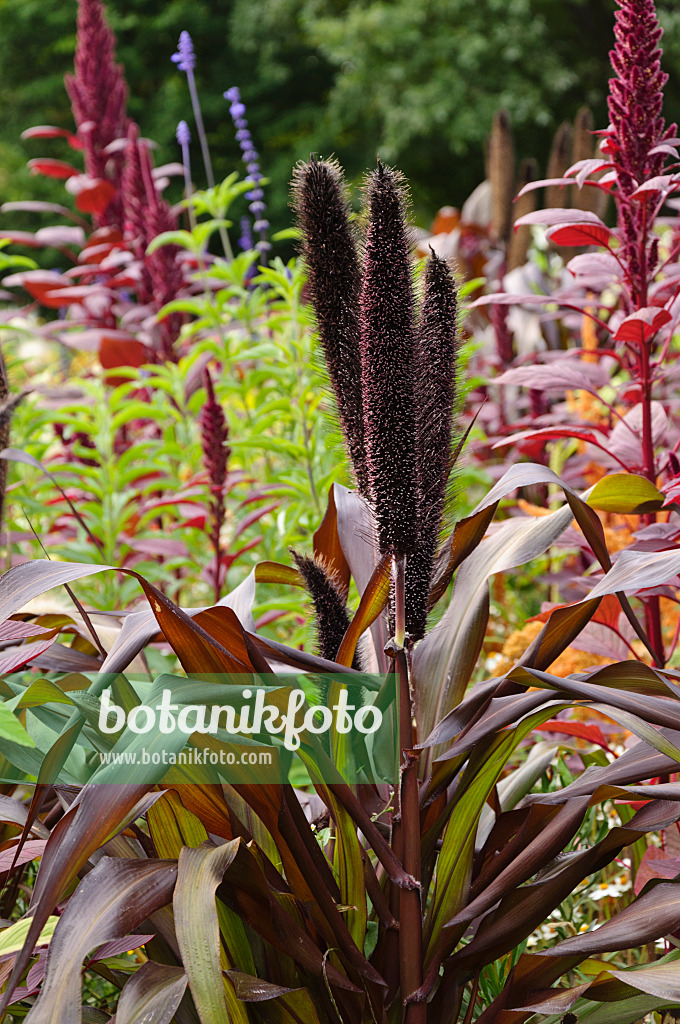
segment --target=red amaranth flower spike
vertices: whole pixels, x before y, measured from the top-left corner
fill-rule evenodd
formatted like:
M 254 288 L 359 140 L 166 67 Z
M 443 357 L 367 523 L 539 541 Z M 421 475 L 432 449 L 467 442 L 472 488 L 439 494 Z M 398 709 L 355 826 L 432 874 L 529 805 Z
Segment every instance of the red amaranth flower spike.
M 100 0 L 79 0 L 78 6 L 76 54 L 73 75 L 67 75 L 65 81 L 79 135 L 84 147 L 85 171 L 89 178 L 109 180 L 116 190 L 116 194 L 106 208 L 94 217 L 98 226 L 122 226 L 122 203 L 121 194 L 122 160 L 120 155 L 107 153 L 106 148 L 114 141 L 125 136 L 128 122 L 126 110 L 128 92 L 122 67 L 115 60 L 115 37 L 106 19 L 105 8 Z
M 231 451 L 228 445 L 228 427 L 223 409 L 216 397 L 212 380 L 209 372 L 206 367 L 203 372 L 203 381 L 206 392 L 206 402 L 200 414 L 201 441 L 203 452 L 203 460 L 207 471 L 211 498 L 210 503 L 211 522 L 210 539 L 215 555 L 213 582 L 216 602 L 220 599 L 222 586 L 221 545 L 221 532 L 225 519 L 225 504 L 224 489 L 227 477 L 227 466 Z
M 616 174 L 616 199 L 621 246 L 618 256 L 626 268 L 632 308 L 646 305 L 647 283 L 651 280 L 658 261 L 658 245 L 650 237 L 649 212 L 657 200 L 654 194 L 631 199 L 632 193 L 646 181 L 662 173 L 666 157 L 663 151 L 653 152 L 665 140 L 675 135 L 676 125 L 665 127 L 663 115 L 663 89 L 668 77 L 660 67 L 661 50 L 658 45 L 662 35 L 653 0 L 617 0 L 620 9 L 616 12 L 615 45 L 610 52 L 610 61 L 617 76 L 609 80 L 608 110 L 611 122 L 604 145 L 612 159 Z
M 131 122 L 127 133 L 128 141 L 125 152 L 125 166 L 123 183 L 125 236 L 139 267 L 138 299 L 141 304 L 150 306 L 157 312 L 167 303 L 174 299 L 183 286 L 184 280 L 182 269 L 177 261 L 178 246 L 162 246 L 149 255 L 146 250 L 152 239 L 164 232 L 177 229 L 177 222 L 169 206 L 159 194 L 154 182 L 149 147 L 146 141 L 140 138 L 138 126 Z M 171 314 L 159 323 L 160 347 L 165 358 L 173 358 L 174 344 L 178 337 L 181 325 L 181 315 Z

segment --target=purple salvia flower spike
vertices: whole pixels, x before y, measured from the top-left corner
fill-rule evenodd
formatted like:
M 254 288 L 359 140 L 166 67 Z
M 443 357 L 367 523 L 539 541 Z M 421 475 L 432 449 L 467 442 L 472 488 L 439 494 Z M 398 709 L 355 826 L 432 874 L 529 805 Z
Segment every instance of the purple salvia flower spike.
M 188 31 L 184 30 L 180 33 L 177 52 L 171 56 L 171 60 L 178 65 L 179 70 L 186 72 L 193 72 L 196 64 L 196 59 L 192 40 Z
M 182 120 L 177 124 L 176 137 L 178 143 L 181 147 L 188 146 L 191 141 L 191 135 L 186 121 Z
M 259 156 L 254 147 L 253 141 L 245 119 L 246 108 L 241 99 L 238 87 L 232 86 L 222 94 L 230 104 L 229 110 L 237 130 L 235 136 L 242 151 L 242 158 L 246 166 L 248 174 L 246 181 L 252 181 L 256 186 L 261 177 L 259 162 Z M 266 207 L 262 201 L 264 194 L 261 189 L 257 188 L 247 193 L 245 197 L 251 200 L 249 207 L 255 218 L 255 229 L 260 236 L 256 246 L 265 263 L 265 254 L 272 247 L 265 235 L 270 223 L 263 217 Z

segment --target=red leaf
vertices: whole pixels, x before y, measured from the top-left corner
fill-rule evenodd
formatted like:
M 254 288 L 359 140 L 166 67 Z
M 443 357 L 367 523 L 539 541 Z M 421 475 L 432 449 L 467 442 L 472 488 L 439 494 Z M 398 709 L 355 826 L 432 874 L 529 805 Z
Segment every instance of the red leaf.
M 35 235 L 36 241 L 41 245 L 57 247 L 67 245 L 72 245 L 80 248 L 84 242 L 84 233 L 82 227 L 72 226 L 52 226 L 39 229 Z
M 50 158 L 40 158 L 27 161 L 32 174 L 41 174 L 50 177 L 61 179 L 68 179 L 75 175 L 79 174 L 78 169 L 63 161 Z
M 516 198 L 520 198 L 525 194 L 536 189 L 548 186 L 565 186 L 574 182 L 570 179 L 565 177 L 559 178 L 551 178 L 541 179 L 529 182 L 518 192 Z
M 47 290 L 42 300 L 43 304 L 49 305 L 53 308 L 59 308 L 77 303 L 86 298 L 95 296 L 112 295 L 107 289 L 97 284 L 86 284 L 61 287 L 54 291 Z
M 144 344 L 134 339 L 120 339 L 105 334 L 100 342 L 99 357 L 103 369 L 114 369 L 118 367 L 137 367 L 153 361 L 153 356 Z
M 551 720 L 533 727 L 537 730 L 560 733 L 566 735 L 572 735 L 596 744 L 607 750 L 610 750 L 599 727 L 579 722 L 573 722 L 558 720 Z
M 622 341 L 637 344 L 642 344 L 650 339 L 660 328 L 671 320 L 671 315 L 668 310 L 658 307 L 645 307 L 624 318 L 614 336 L 615 341 Z
M 105 210 L 117 193 L 112 183 L 101 178 L 92 178 L 86 175 L 78 175 L 69 180 L 66 186 L 67 190 L 75 196 L 75 205 L 80 211 L 99 214 Z
M 619 273 L 620 266 L 615 256 L 609 253 L 587 253 L 574 256 L 566 266 L 573 275 L 587 275 L 591 276 L 602 275 L 615 275 Z
M 69 144 L 73 149 L 82 150 L 83 145 L 80 139 L 72 132 L 66 129 L 53 126 L 48 126 L 42 125 L 29 128 L 22 132 L 20 136 L 22 140 L 34 138 L 55 138 L 57 137 L 66 138 Z
M 4 284 L 11 286 L 21 286 L 34 298 L 49 308 L 59 308 L 63 303 L 56 298 L 59 289 L 68 285 L 68 279 L 48 271 L 36 270 L 12 275 L 4 279 Z
M 680 175 L 676 174 L 674 175 L 664 175 L 656 176 L 642 183 L 635 191 L 631 193 L 631 198 L 637 198 L 644 195 L 649 192 L 675 192 L 680 186 Z
M 606 227 L 590 223 L 579 223 L 554 228 L 548 231 L 547 236 L 555 244 L 563 246 L 573 246 L 608 245 L 611 238 L 611 232 Z
M 15 244 L 33 248 L 39 248 L 40 244 L 33 233 L 20 231 L 3 231 L 0 232 L 0 239 L 7 240 Z M 9 280 L 5 279 L 3 283 L 7 284 Z
M 574 164 L 565 172 L 567 177 L 572 178 L 581 187 L 585 182 L 589 175 L 611 167 L 611 162 L 602 160 L 601 158 L 591 158 L 578 161 Z
M 586 430 L 567 427 L 547 427 L 534 430 L 529 430 L 515 433 L 492 444 L 494 449 L 525 440 L 562 438 L 571 437 L 596 445 L 601 448 L 607 437 L 603 434 L 599 435 Z
M 19 854 L 16 856 L 16 849 L 14 845 L 0 852 L 0 874 L 8 871 L 13 867 L 18 867 L 42 856 L 47 840 L 41 839 L 37 840 L 30 840 L 24 843 Z

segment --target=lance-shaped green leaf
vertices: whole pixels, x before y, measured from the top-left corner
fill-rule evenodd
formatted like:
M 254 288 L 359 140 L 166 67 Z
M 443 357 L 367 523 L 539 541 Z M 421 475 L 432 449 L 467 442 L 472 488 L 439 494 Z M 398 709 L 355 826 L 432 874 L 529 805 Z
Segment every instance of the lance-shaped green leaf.
M 179 967 L 147 961 L 132 976 L 125 985 L 119 998 L 116 1013 L 116 1024 L 169 1024 L 186 990 L 187 978 L 183 970 Z
M 248 1024 L 247 1012 L 235 994 L 231 983 L 224 985 L 220 955 L 220 933 L 215 898 L 216 891 L 227 869 L 233 863 L 241 841 L 236 839 L 217 847 L 208 842 L 196 848 L 183 848 L 180 854 L 178 876 L 173 903 L 177 936 L 193 999 L 203 1024 L 224 1024 L 224 1020 L 239 1024 Z
M 58 1019 L 78 1024 L 81 1020 L 81 964 L 88 952 L 104 943 L 121 938 L 141 923 L 149 914 L 170 902 L 177 875 L 177 867 L 174 862 L 103 857 L 80 884 L 61 917 L 50 944 L 45 977 L 39 998 L 26 1019 L 31 1024 L 47 1023 Z
M 35 747 L 35 743 L 27 733 L 25 729 L 18 719 L 13 713 L 12 709 L 4 703 L 0 703 L 0 740 L 12 742 L 24 747 Z
M 603 511 L 624 514 L 642 514 L 660 509 L 664 505 L 665 497 L 647 478 L 631 473 L 615 473 L 607 476 L 597 482 L 589 493 L 587 500 L 588 506 Z

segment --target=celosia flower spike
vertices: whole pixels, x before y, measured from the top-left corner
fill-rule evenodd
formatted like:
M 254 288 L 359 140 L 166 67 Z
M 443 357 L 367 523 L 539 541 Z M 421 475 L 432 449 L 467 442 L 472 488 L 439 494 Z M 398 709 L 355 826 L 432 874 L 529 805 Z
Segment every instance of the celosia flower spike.
M 457 294 L 454 280 L 445 261 L 432 252 L 425 270 L 425 289 L 419 327 L 415 401 L 417 413 L 416 433 L 418 486 L 420 514 L 420 535 L 417 552 L 407 561 L 406 590 L 406 628 L 414 639 L 421 639 L 425 632 L 430 584 L 437 549 L 451 466 L 453 415 L 455 401 L 458 336 L 457 331 Z
M 366 451 L 371 495 L 381 551 L 390 551 L 397 556 L 410 555 L 418 542 L 415 387 L 415 355 L 414 303 L 411 281 L 411 254 L 405 219 L 406 190 L 400 173 L 378 163 L 378 169 L 369 175 L 365 192 L 369 211 L 360 312 Z
M 303 235 L 303 255 L 308 271 L 308 286 L 313 305 L 330 380 L 336 398 L 339 416 L 359 492 L 369 498 L 369 486 L 365 452 L 359 312 L 361 272 L 349 218 L 349 209 L 341 170 L 337 162 L 313 160 L 296 168 L 293 184 L 293 200 Z

